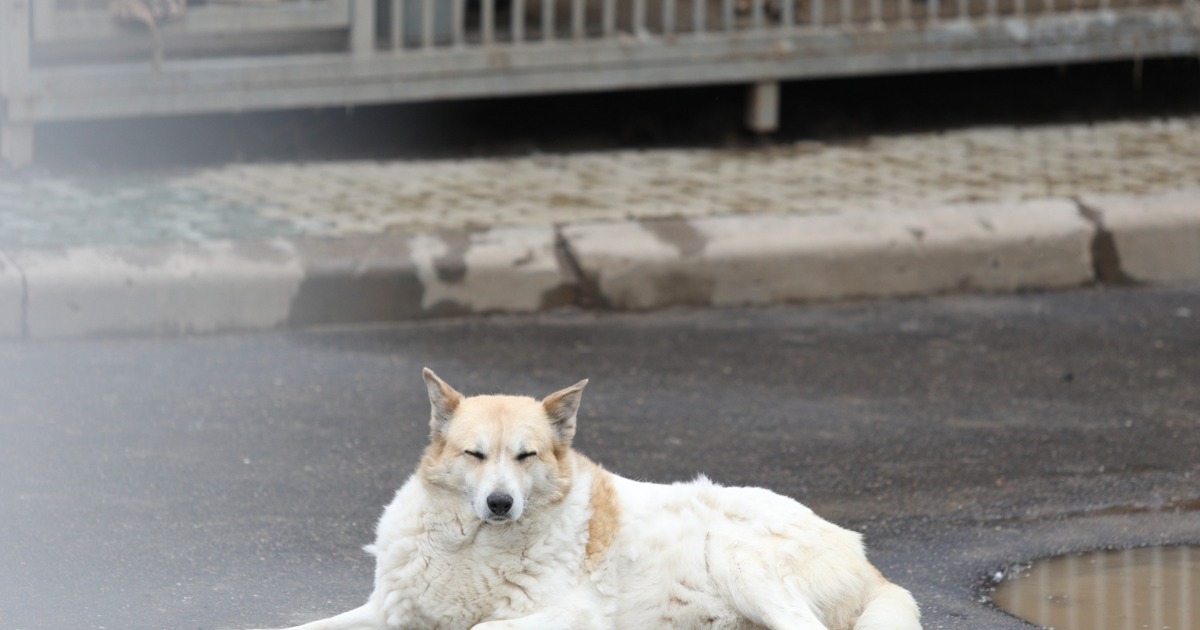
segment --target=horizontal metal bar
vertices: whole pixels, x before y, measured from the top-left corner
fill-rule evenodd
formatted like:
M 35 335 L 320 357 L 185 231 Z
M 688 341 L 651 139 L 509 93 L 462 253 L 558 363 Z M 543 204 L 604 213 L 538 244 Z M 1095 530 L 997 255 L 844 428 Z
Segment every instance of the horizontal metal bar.
M 502 74 L 366 84 L 350 88 L 343 86 L 286 86 L 269 92 L 270 101 L 245 101 L 245 91 L 212 92 L 186 96 L 182 104 L 176 95 L 157 95 L 141 100 L 138 112 L 130 112 L 127 99 L 96 98 L 82 104 L 83 115 L 69 103 L 58 99 L 42 103 L 43 120 L 118 116 L 242 111 L 251 107 L 324 107 L 464 98 L 545 94 L 550 85 L 555 93 L 710 84 L 755 82 L 759 80 L 863 75 L 896 70 L 893 55 L 877 52 L 862 56 L 822 59 L 822 63 L 796 62 L 712 60 L 707 67 L 699 65 L 674 66 L 650 65 L 634 68 L 604 69 L 591 71 L 559 70 L 508 76 Z M 932 69 L 948 70 L 1127 58 L 1136 52 L 1133 45 L 1117 52 L 1106 43 L 1096 46 L 1067 46 L 1057 49 L 1031 50 L 1017 62 L 1003 51 L 973 50 L 954 55 L 942 52 L 931 62 L 917 56 L 910 56 L 905 71 Z M 1157 51 L 1150 47 L 1143 48 L 1145 58 L 1156 54 L 1177 55 L 1179 51 Z M 26 119 L 27 111 L 14 111 L 13 119 Z
M 792 36 L 790 50 L 810 52 L 779 55 L 779 34 L 749 32 L 717 40 L 685 34 L 670 44 L 653 39 L 632 47 L 614 41 L 592 41 L 551 49 L 524 47 L 508 50 L 501 60 L 480 50 L 442 48 L 397 64 L 378 57 L 356 59 L 347 55 L 316 55 L 303 58 L 219 60 L 200 62 L 167 61 L 158 76 L 147 72 L 143 63 L 104 68 L 38 70 L 30 75 L 30 98 L 13 100 L 9 112 L 13 120 L 43 120 L 238 110 L 273 107 L 331 106 L 393 101 L 556 92 L 617 87 L 692 84 L 957 69 L 1127 58 L 1136 54 L 1145 57 L 1191 53 L 1197 45 L 1197 35 L 1187 15 L 1157 13 L 1144 19 L 1082 20 L 1076 15 L 1038 20 L 1019 33 L 1002 23 L 965 33 L 952 27 L 882 34 L 866 32 L 823 32 Z
M 350 0 L 323 0 L 319 2 L 289 3 L 266 7 L 237 7 L 210 5 L 191 7 L 178 19 L 158 25 L 164 35 L 172 33 L 203 34 L 233 34 L 257 32 L 318 30 L 348 28 L 351 23 Z M 47 42 L 106 39 L 127 35 L 127 31 L 104 10 L 59 10 L 47 21 L 39 20 L 35 36 L 38 41 Z

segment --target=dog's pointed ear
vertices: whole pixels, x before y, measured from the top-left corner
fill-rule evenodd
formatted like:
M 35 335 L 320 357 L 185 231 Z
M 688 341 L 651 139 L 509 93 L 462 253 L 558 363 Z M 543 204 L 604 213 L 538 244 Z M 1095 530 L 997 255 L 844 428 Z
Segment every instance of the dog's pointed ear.
M 550 394 L 542 400 L 542 404 L 559 439 L 564 442 L 569 443 L 574 437 L 576 425 L 576 416 L 580 405 L 582 392 L 589 380 L 584 379 L 574 385 Z
M 441 433 L 452 417 L 463 397 L 460 393 L 441 379 L 429 368 L 423 368 L 423 377 L 427 387 L 431 405 L 431 418 L 430 423 L 431 431 L 434 435 Z

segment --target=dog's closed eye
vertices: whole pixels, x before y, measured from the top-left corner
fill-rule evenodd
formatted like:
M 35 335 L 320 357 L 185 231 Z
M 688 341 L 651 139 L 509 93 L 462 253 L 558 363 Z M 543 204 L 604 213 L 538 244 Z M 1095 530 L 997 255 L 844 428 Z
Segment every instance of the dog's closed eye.
M 517 455 L 516 458 L 517 461 L 523 461 L 538 454 L 535 452 L 522 452 Z
M 463 453 L 481 461 L 487 459 L 484 453 L 477 451 L 468 450 Z

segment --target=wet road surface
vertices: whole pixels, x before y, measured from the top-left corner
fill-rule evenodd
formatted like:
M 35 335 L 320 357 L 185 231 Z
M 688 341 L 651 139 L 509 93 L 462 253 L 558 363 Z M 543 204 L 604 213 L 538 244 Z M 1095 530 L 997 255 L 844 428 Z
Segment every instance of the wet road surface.
M 889 577 L 912 590 L 924 608 L 926 629 L 1018 629 L 1026 625 L 978 602 L 982 583 L 1011 563 L 1068 551 L 1200 540 L 1200 289 L 1142 289 L 744 310 L 674 311 L 642 315 L 573 313 L 162 340 L 122 339 L 0 344 L 0 627 L 18 629 L 208 629 L 287 625 L 357 606 L 370 591 L 372 563 L 359 547 L 371 541 L 374 519 L 413 466 L 424 444 L 428 409 L 419 368 L 429 366 L 465 393 L 547 393 L 588 377 L 575 446 L 624 476 L 663 481 L 686 479 L 703 470 L 720 483 L 763 485 L 799 499 L 827 518 L 866 533 L 871 557 Z

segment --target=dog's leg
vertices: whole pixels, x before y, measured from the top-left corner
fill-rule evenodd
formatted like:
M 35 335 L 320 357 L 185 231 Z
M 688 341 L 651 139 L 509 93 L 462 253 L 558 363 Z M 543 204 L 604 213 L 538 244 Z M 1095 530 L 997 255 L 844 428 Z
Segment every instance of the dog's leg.
M 777 597 L 780 593 L 744 593 L 732 602 L 735 608 L 745 617 L 771 630 L 829 630 L 809 606 L 802 602 L 789 602 Z
M 484 622 L 474 626 L 471 630 L 609 630 L 612 625 L 603 623 L 602 616 L 593 611 L 574 610 L 562 608 L 550 608 L 516 619 Z
M 740 588 L 728 591 L 726 595 L 730 604 L 742 615 L 750 620 L 771 630 L 829 630 L 816 613 L 806 602 L 795 600 L 785 590 L 774 585 L 764 583 L 756 585 L 742 584 Z
M 360 607 L 329 618 L 312 622 L 286 630 L 385 630 L 386 626 L 380 621 L 378 617 L 368 605 Z
M 798 609 L 772 611 L 763 617 L 764 625 L 771 630 L 829 630 L 806 606 Z
M 725 601 L 740 614 L 755 624 L 774 630 L 828 630 L 809 602 L 773 576 L 777 575 L 772 564 L 774 560 L 758 549 L 746 546 L 742 540 L 713 535 L 709 538 L 706 559 L 710 575 Z

